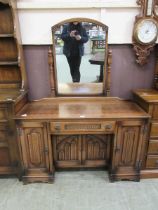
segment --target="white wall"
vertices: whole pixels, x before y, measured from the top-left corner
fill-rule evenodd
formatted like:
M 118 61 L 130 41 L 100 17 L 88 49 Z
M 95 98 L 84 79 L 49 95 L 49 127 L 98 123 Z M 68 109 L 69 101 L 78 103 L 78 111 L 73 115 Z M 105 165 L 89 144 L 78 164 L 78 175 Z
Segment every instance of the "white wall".
M 123 44 L 132 42 L 132 33 L 135 16 L 139 14 L 140 9 L 137 5 L 135 0 L 73 0 L 18 0 L 18 8 L 19 16 L 22 38 L 22 43 L 25 45 L 38 44 L 43 45 L 47 44 L 51 44 L 51 26 L 65 19 L 77 17 L 85 17 L 94 19 L 102 22 L 109 26 L 109 44 Z

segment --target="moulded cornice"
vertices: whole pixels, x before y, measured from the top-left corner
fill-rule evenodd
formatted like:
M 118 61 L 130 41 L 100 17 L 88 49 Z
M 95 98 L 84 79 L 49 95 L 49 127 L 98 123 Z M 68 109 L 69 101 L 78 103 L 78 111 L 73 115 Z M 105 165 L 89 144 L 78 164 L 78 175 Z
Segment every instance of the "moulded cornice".
M 71 9 L 78 8 L 76 9 L 83 8 L 117 8 L 135 8 L 139 7 L 136 3 L 136 1 L 134 0 L 108 0 L 110 1 L 104 0 L 89 0 L 85 1 L 75 0 L 63 0 L 53 1 L 48 0 L 44 1 L 29 1 L 23 0 L 25 1 L 18 1 L 18 8 L 21 9 Z

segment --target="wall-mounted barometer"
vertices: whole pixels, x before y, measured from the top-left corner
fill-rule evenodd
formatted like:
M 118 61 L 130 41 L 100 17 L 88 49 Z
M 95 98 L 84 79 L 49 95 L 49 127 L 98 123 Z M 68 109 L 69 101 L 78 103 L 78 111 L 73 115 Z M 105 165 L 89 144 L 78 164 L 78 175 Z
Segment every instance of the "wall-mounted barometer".
M 136 17 L 133 30 L 133 35 L 132 39 L 137 58 L 136 61 L 141 65 L 147 63 L 148 59 L 147 59 L 150 54 L 151 50 L 152 51 L 157 39 L 158 35 L 158 18 L 155 10 L 158 4 L 158 1 L 154 0 L 137 0 L 137 4 L 141 6 L 141 11 L 140 15 L 136 16 Z

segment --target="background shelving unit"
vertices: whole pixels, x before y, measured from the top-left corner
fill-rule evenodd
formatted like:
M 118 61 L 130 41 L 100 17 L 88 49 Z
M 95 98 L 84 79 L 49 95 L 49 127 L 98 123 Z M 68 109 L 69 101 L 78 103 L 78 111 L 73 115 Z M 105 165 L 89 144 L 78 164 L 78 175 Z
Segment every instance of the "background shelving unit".
M 13 118 L 17 111 L 21 109 L 27 101 L 27 84 L 23 52 L 21 41 L 17 11 L 17 7 L 16 0 L 7 0 L 5 1 L 0 1 L 0 175 L 5 174 L 18 174 L 20 166 L 19 162 L 19 158 L 17 142 L 17 137 L 15 123 Z

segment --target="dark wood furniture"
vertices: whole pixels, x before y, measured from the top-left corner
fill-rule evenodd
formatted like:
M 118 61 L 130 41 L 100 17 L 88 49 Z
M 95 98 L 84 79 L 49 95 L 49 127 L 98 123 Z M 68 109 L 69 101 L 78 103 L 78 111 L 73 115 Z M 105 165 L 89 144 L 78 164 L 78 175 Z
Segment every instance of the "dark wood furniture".
M 17 143 L 16 128 L 14 119 L 14 115 L 20 110 L 27 101 L 27 92 L 26 90 L 27 86 L 26 79 L 24 62 L 22 49 L 19 29 L 19 25 L 16 10 L 16 1 L 0 1 L 0 63 L 0 175 L 5 174 L 18 174 L 20 164 L 19 159 L 18 148 Z
M 135 103 L 122 100 L 118 98 L 113 98 L 103 97 L 109 95 L 110 87 L 111 52 L 106 53 L 105 59 L 106 65 L 106 74 L 103 75 L 103 85 L 102 98 L 97 94 L 97 98 L 88 93 L 88 97 L 57 97 L 56 76 L 54 62 L 54 54 L 50 48 L 49 57 L 51 91 L 53 98 L 47 98 L 32 102 L 28 102 L 27 97 L 27 85 L 25 72 L 25 68 L 16 11 L 16 1 L 9 0 L 4 3 L 0 2 L 0 18 L 2 21 L 0 27 L 0 174 L 20 174 L 24 183 L 35 182 L 52 182 L 54 178 L 54 173 L 56 169 L 92 168 L 98 168 L 102 167 L 107 168 L 109 175 L 111 181 L 120 180 L 132 180 L 139 181 L 140 177 L 144 168 L 147 143 L 148 128 L 150 115 L 143 110 Z M 157 124 L 153 121 L 153 136 L 156 132 Z M 150 136 L 155 143 L 157 137 Z M 96 89 L 90 86 L 90 90 Z
M 16 119 L 19 137 L 18 143 L 20 149 L 22 168 L 22 179 L 24 183 L 40 181 L 45 182 L 52 182 L 54 177 L 53 175 L 56 169 L 75 168 L 94 168 L 103 167 L 108 169 L 111 181 L 126 179 L 139 181 L 142 161 L 144 156 L 144 147 L 146 143 L 146 138 L 149 115 L 134 103 L 118 99 L 119 98 L 108 98 L 98 97 L 97 100 L 93 97 L 77 97 L 71 98 L 68 97 L 64 98 L 51 98 L 43 99 L 29 103 L 23 107 L 23 109 L 16 114 Z
M 103 80 L 103 68 L 104 70 L 103 66 L 104 68 L 105 53 L 103 52 L 99 52 L 95 53 L 89 61 L 91 64 L 100 65 L 100 70 L 99 81 L 97 82 L 102 82 Z
M 145 111 L 151 115 L 150 128 L 150 130 L 148 136 L 148 140 L 146 144 L 146 150 L 144 160 L 144 164 L 143 169 L 141 173 L 142 178 L 151 178 L 158 177 L 158 91 L 153 89 L 144 89 L 140 90 L 136 90 L 132 93 L 134 94 L 134 99 Z
M 95 37 L 90 39 L 92 43 L 92 53 L 95 54 L 98 50 L 103 49 L 107 48 L 106 47 L 106 43 L 105 39 L 99 38 L 100 37 Z

